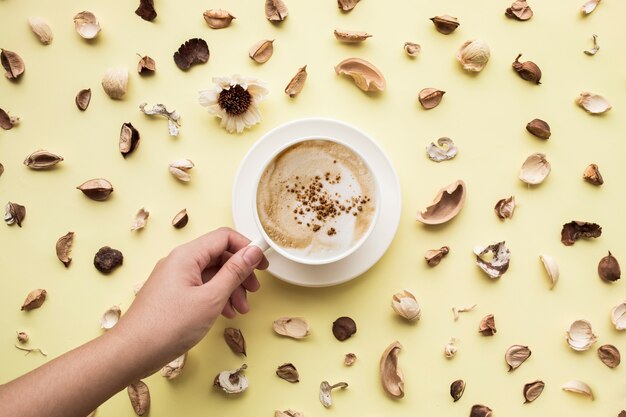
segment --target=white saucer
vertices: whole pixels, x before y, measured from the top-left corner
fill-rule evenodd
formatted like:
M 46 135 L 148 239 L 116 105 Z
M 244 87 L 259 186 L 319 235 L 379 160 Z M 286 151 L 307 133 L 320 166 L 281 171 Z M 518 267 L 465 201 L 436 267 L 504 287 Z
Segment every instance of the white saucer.
M 252 180 L 259 177 L 264 164 L 278 148 L 297 138 L 316 136 L 337 138 L 358 150 L 369 163 L 380 186 L 380 211 L 378 220 L 368 239 L 357 251 L 345 258 L 332 264 L 318 265 L 303 265 L 284 258 L 271 249 L 266 252 L 270 264 L 268 272 L 286 282 L 300 286 L 319 287 L 341 284 L 362 274 L 372 267 L 384 254 L 394 238 L 399 223 L 401 210 L 401 192 L 399 182 L 392 164 L 381 149 L 368 135 L 352 126 L 336 120 L 320 118 L 312 118 L 293 121 L 273 129 L 257 141 L 244 158 L 240 166 L 234 182 L 232 203 L 233 219 L 236 229 L 253 241 L 261 237 L 256 225 L 252 209 L 254 202 L 254 185 Z

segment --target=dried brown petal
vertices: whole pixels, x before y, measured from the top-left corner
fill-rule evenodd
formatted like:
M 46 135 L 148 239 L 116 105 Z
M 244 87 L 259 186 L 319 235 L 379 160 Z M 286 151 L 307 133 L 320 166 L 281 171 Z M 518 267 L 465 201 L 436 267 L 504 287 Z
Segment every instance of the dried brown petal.
M 228 27 L 231 23 L 235 16 L 232 15 L 227 11 L 220 9 L 209 9 L 204 12 L 203 15 L 204 18 L 209 27 L 213 29 L 220 29 Z
M 84 111 L 87 109 L 90 103 L 91 97 L 91 90 L 90 88 L 88 89 L 83 89 L 78 92 L 75 99 L 76 106 L 77 106 L 79 110 Z
M 615 368 L 620 364 L 621 360 L 621 356 L 619 350 L 613 345 L 609 344 L 605 344 L 598 348 L 598 354 L 600 359 L 604 364 L 610 368 Z
M 459 379 L 460 380 L 456 380 L 451 384 L 450 389 L 450 394 L 454 401 L 455 402 L 459 400 L 462 396 L 464 392 L 465 388 L 465 383 L 463 380 Z
M 517 368 L 531 356 L 531 351 L 528 346 L 518 345 L 513 345 L 508 348 L 505 354 L 505 360 L 509 367 L 509 372 L 510 372 Z
M 8 225 L 17 224 L 20 228 L 22 223 L 25 217 L 26 211 L 26 207 L 17 203 L 8 202 L 5 208 L 5 221 Z
M 137 66 L 137 72 L 142 75 L 151 74 L 153 74 L 156 70 L 156 64 L 154 59 L 148 56 L 143 56 L 143 58 L 140 54 L 140 59 Z
M 139 144 L 140 139 L 140 135 L 136 128 L 129 122 L 123 124 L 120 131 L 119 144 L 119 149 L 123 157 L 125 158 L 136 149 Z
M 404 45 L 404 50 L 407 55 L 411 57 L 416 57 L 420 54 L 421 50 L 421 46 L 419 44 L 411 42 L 405 42 Z
M 281 365 L 277 368 L 276 372 L 277 376 L 289 382 L 294 383 L 299 382 L 299 374 L 297 370 L 294 365 L 290 363 L 285 364 Z
M 77 13 L 74 18 L 75 29 L 80 36 L 85 39 L 92 39 L 96 37 L 99 33 L 101 29 L 100 25 L 95 15 L 88 11 L 82 11 L 84 12 Z
M 249 53 L 249 57 L 256 62 L 260 64 L 267 62 L 273 54 L 273 44 L 274 40 L 262 40 L 257 42 L 250 48 Z
M 37 37 L 42 44 L 48 45 L 52 42 L 53 38 L 53 34 L 51 29 L 47 22 L 41 18 L 32 16 L 28 18 L 28 22 L 30 27 L 33 32 Z
M 482 405 L 473 405 L 470 412 L 470 417 L 492 417 L 492 411 L 489 407 Z
M 123 255 L 120 251 L 107 246 L 104 246 L 98 250 L 94 258 L 94 265 L 101 273 L 108 274 L 123 263 Z
M 246 343 L 244 337 L 240 329 L 232 328 L 229 327 L 224 329 L 224 333 L 223 336 L 226 343 L 235 354 L 241 354 L 246 356 Z
M 341 10 L 345 12 L 350 11 L 356 7 L 360 0 L 337 0 L 338 2 L 338 6 Z
M 349 353 L 345 355 L 344 360 L 344 365 L 347 366 L 352 366 L 355 362 L 357 358 L 357 356 L 353 353 Z
M 9 79 L 16 80 L 23 74 L 25 70 L 25 66 L 24 62 L 20 56 L 16 53 L 11 51 L 0 48 L 0 62 L 6 71 L 5 77 Z
M 444 223 L 455 217 L 461 210 L 464 204 L 466 193 L 466 188 L 465 184 L 462 180 L 458 180 L 439 190 L 433 201 L 429 206 L 417 213 L 417 221 L 427 225 L 435 225 Z
M 381 92 L 385 90 L 386 86 L 386 81 L 381 71 L 371 63 L 365 60 L 358 58 L 349 58 L 342 61 L 334 67 L 335 71 L 338 75 L 347 75 L 351 77 L 358 88 L 367 92 Z
M 548 123 L 540 119 L 534 119 L 526 125 L 526 130 L 535 136 L 542 139 L 546 140 L 550 138 L 551 134 L 550 125 L 549 127 Z
M 525 384 L 523 390 L 523 395 L 525 399 L 524 404 L 532 402 L 538 398 L 541 394 L 545 386 L 545 382 L 538 380 L 533 382 Z
M 342 316 L 337 319 L 333 322 L 332 331 L 336 339 L 340 341 L 344 341 L 351 337 L 357 330 L 356 324 L 354 320 L 350 317 Z
M 604 184 L 603 178 L 600 172 L 597 164 L 592 163 L 586 168 L 583 174 L 583 179 L 592 184 L 598 186 Z
M 35 289 L 28 294 L 21 308 L 22 311 L 28 311 L 39 308 L 45 302 L 47 293 L 46 289 Z
M 404 395 L 404 379 L 402 371 L 398 367 L 398 355 L 403 346 L 397 341 L 395 341 L 386 348 L 381 357 L 380 364 L 380 368 L 381 382 L 386 393 L 395 398 L 402 398 Z
M 428 110 L 437 107 L 440 103 L 446 91 L 439 90 L 434 88 L 425 88 L 420 91 L 418 95 L 418 99 L 423 108 Z
M 520 53 L 516 58 L 512 65 L 513 68 L 518 74 L 524 80 L 538 84 L 541 84 L 540 80 L 542 75 L 540 68 L 532 61 L 519 62 L 519 58 L 523 55 Z
M 4 167 L 2 163 L 0 163 L 0 175 L 1 177 L 4 172 Z
M 54 166 L 60 162 L 64 160 L 64 158 L 60 156 L 45 150 L 38 150 L 28 155 L 24 160 L 24 164 L 30 168 L 36 170 L 42 170 L 50 168 Z
M 425 254 L 424 258 L 429 266 L 432 267 L 437 266 L 440 262 L 442 258 L 446 256 L 449 252 L 449 246 L 444 246 L 439 249 L 428 250 Z
M 154 7 L 154 0 L 140 0 L 140 3 L 138 7 L 135 11 L 135 14 L 142 18 L 144 20 L 149 21 L 153 21 L 157 17 L 157 13 Z
M 267 19 L 271 22 L 280 22 L 284 20 L 288 15 L 288 10 L 286 4 L 281 0 L 266 0 L 265 5 L 265 15 Z
M 618 415 L 618 417 L 626 417 L 626 410 L 622 410 Z
M 58 239 L 56 243 L 56 250 L 57 258 L 63 263 L 66 268 L 71 264 L 72 259 L 70 256 L 72 248 L 74 237 L 74 232 L 69 232 Z
M 11 116 L 6 112 L 2 109 L 0 109 L 0 127 L 5 130 L 9 130 L 19 123 L 19 117 Z
M 354 31 L 339 29 L 335 29 L 334 34 L 335 38 L 340 41 L 346 43 L 359 43 L 364 41 L 368 38 L 373 36 L 367 32 L 359 31 Z
M 273 329 L 277 334 L 293 338 L 298 339 L 304 338 L 310 334 L 309 325 L 305 318 L 299 317 L 281 317 L 273 322 Z
M 229 394 L 237 394 L 241 393 L 247 389 L 249 384 L 247 377 L 242 373 L 247 369 L 247 365 L 243 364 L 240 368 L 233 370 L 220 372 L 214 379 L 214 386 L 221 388 L 225 392 Z
M 199 38 L 194 38 L 187 41 L 179 47 L 178 51 L 174 53 L 173 58 L 177 66 L 182 70 L 188 70 L 192 65 L 204 63 L 208 61 L 210 54 L 207 42 Z
M 452 33 L 460 24 L 457 18 L 447 15 L 443 15 L 441 16 L 437 16 L 430 19 L 433 23 L 437 31 L 441 33 L 446 35 Z
M 182 210 L 176 214 L 172 221 L 173 228 L 174 227 L 178 229 L 182 228 L 186 226 L 189 218 L 186 209 Z
M 476 256 L 476 264 L 492 279 L 498 278 L 508 271 L 510 260 L 510 251 L 506 246 L 504 241 L 490 245 L 484 248 L 480 247 L 474 247 L 474 253 Z
M 130 230 L 133 231 L 139 230 L 144 228 L 145 227 L 149 216 L 149 212 L 144 209 L 146 208 L 141 208 L 137 213 L 133 222 Z
M 561 241 L 564 245 L 569 246 L 573 245 L 575 241 L 581 238 L 596 238 L 601 236 L 602 232 L 602 227 L 595 223 L 579 221 L 572 221 L 565 224 L 564 223 L 561 234 Z
M 493 314 L 489 314 L 482 319 L 479 325 L 479 332 L 484 336 L 493 336 L 497 331 L 496 327 L 495 326 L 495 319 Z
M 128 386 L 127 390 L 131 404 L 135 412 L 138 416 L 142 416 L 148 412 L 150 407 L 150 393 L 147 385 L 142 381 L 137 381 L 132 383 Z
M 98 201 L 103 201 L 107 199 L 114 190 L 111 183 L 105 179 L 97 178 L 99 179 L 92 179 L 85 182 L 77 187 L 76 188 L 83 192 L 87 197 L 93 200 Z
M 458 149 L 454 143 L 453 140 L 447 137 L 440 137 L 436 143 L 432 142 L 426 147 L 426 151 L 428 156 L 431 160 L 436 162 L 440 162 L 452 159 L 457 155 Z
M 600 261 L 598 265 L 598 274 L 604 281 L 611 282 L 618 281 L 621 277 L 621 269 L 619 264 L 616 258 L 609 251 L 607 256 L 603 257 Z
M 494 210 L 498 218 L 502 220 L 512 218 L 515 208 L 516 204 L 514 195 L 500 200 L 495 204 Z
M 167 379 L 170 380 L 177 378 L 181 374 L 186 362 L 188 355 L 186 351 L 184 354 L 170 362 L 161 369 L 161 375 Z
M 299 69 L 295 75 L 290 81 L 285 89 L 285 93 L 290 96 L 289 97 L 293 98 L 297 96 L 301 92 L 303 88 L 307 78 L 306 65 Z
M 118 100 L 122 99 L 127 92 L 129 75 L 127 68 L 110 68 L 105 73 L 102 79 L 101 84 L 105 92 L 111 99 Z
M 565 391 L 572 392 L 578 394 L 586 396 L 593 401 L 594 399 L 593 393 L 589 385 L 581 381 L 576 380 L 572 380 L 567 382 L 560 387 Z
M 23 344 L 27 343 L 29 339 L 29 335 L 25 332 L 21 331 L 22 332 L 17 332 L 17 338 L 19 342 L 19 343 Z
M 505 14 L 507 17 L 516 19 L 521 21 L 525 21 L 530 19 L 534 15 L 532 10 L 525 0 L 516 0 L 510 7 L 506 9 Z
M 595 34 L 592 35 L 593 42 L 593 46 L 592 48 L 588 50 L 586 50 L 582 51 L 587 55 L 593 56 L 594 55 L 598 52 L 600 48 L 598 42 L 597 43 L 598 36 Z

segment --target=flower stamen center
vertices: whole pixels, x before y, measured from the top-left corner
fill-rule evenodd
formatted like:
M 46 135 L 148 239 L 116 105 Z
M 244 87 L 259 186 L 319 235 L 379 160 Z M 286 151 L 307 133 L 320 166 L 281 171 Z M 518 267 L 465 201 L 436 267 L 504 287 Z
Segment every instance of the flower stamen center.
M 224 89 L 219 93 L 218 102 L 219 106 L 228 114 L 232 116 L 237 116 L 246 112 L 249 108 L 252 101 L 252 97 L 250 93 L 240 85 L 237 84 L 229 89 Z

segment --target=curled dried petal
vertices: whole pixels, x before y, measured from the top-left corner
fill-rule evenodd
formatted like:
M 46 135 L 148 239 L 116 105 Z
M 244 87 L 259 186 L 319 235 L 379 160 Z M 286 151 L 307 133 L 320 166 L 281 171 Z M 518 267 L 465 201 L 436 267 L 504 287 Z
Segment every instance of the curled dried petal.
M 466 307 L 455 307 L 457 306 L 452 307 L 453 317 L 454 315 L 454 321 L 457 321 L 459 318 L 459 313 L 464 312 L 468 312 L 472 311 L 476 306 L 477 308 L 477 304 L 474 304 L 474 305 Z
M 598 52 L 600 48 L 598 42 L 597 43 L 598 36 L 595 34 L 592 35 L 593 42 L 593 46 L 592 48 L 588 50 L 586 50 L 582 51 L 587 55 L 593 56 L 594 55 Z
M 439 249 L 433 249 L 427 251 L 424 257 L 428 265 L 431 267 L 437 266 L 440 262 L 442 258 L 446 256 L 449 252 L 449 246 L 444 246 Z
M 157 13 L 154 7 L 154 0 L 140 0 L 140 3 L 138 7 L 135 11 L 135 14 L 142 18 L 144 20 L 149 21 L 153 21 L 157 17 Z
M 568 337 L 567 340 L 568 344 L 573 350 L 580 351 L 588 350 L 597 340 L 597 336 L 593 332 L 591 325 L 587 320 L 576 320 L 571 324 L 569 329 L 567 332 Z
M 601 114 L 611 110 L 612 106 L 608 100 L 602 96 L 594 93 L 586 92 L 582 92 L 576 100 L 577 104 L 590 114 Z
M 421 50 L 421 46 L 419 44 L 411 42 L 405 42 L 404 45 L 404 50 L 407 55 L 411 57 L 416 57 L 420 54 Z
M 465 184 L 462 180 L 458 180 L 439 190 L 432 203 L 427 207 L 419 212 L 416 219 L 422 223 L 428 225 L 435 225 L 444 223 L 455 217 L 461 210 L 464 204 L 466 193 L 466 188 Z
M 595 223 L 579 221 L 571 221 L 571 222 L 564 224 L 561 233 L 561 241 L 564 245 L 569 246 L 573 245 L 575 241 L 581 238 L 596 238 L 601 236 L 602 232 L 602 227 Z
M 545 382 L 538 380 L 533 382 L 525 384 L 523 390 L 523 395 L 525 399 L 524 403 L 528 403 L 532 402 L 540 396 L 545 386 Z
M 589 1 L 585 2 L 581 8 L 581 12 L 583 15 L 587 15 L 593 12 L 594 11 L 601 0 L 587 0 Z
M 420 91 L 418 95 L 418 99 L 423 108 L 428 110 L 437 107 L 440 103 L 445 93 L 445 91 L 433 88 L 425 88 Z
M 271 22 L 280 22 L 284 20 L 288 15 L 288 10 L 286 4 L 281 0 L 266 0 L 265 5 L 265 14 L 267 19 Z
M 589 385 L 581 381 L 576 380 L 572 380 L 567 382 L 560 387 L 565 391 L 571 392 L 579 394 L 586 396 L 592 400 L 592 402 L 594 398 L 593 393 Z
M 497 331 L 495 324 L 495 319 L 493 314 L 489 314 L 482 319 L 479 325 L 479 332 L 484 336 L 493 336 Z
M 435 162 L 439 162 L 452 159 L 456 156 L 458 152 L 458 148 L 454 144 L 453 140 L 447 137 L 442 137 L 438 139 L 436 145 L 433 141 L 426 147 L 426 151 L 429 158 Z
M 398 355 L 403 346 L 397 341 L 395 341 L 386 348 L 381 357 L 380 364 L 380 368 L 381 382 L 386 393 L 395 398 L 402 398 L 404 395 L 404 379 L 402 371 L 398 367 Z
M 28 294 L 20 309 L 23 311 L 28 311 L 39 308 L 45 302 L 47 293 L 46 289 L 35 289 Z
M 597 164 L 592 163 L 586 168 L 583 174 L 583 179 L 591 184 L 598 186 L 604 184 L 603 178 L 600 172 Z
M 320 387 L 319 398 L 324 407 L 329 408 L 332 404 L 332 398 L 331 393 L 333 389 L 339 388 L 344 389 L 348 387 L 348 384 L 344 382 L 340 382 L 333 385 L 331 385 L 326 381 L 321 381 Z
M 506 246 L 504 241 L 490 245 L 484 248 L 482 247 L 478 247 L 474 248 L 474 253 L 476 256 L 476 264 L 492 279 L 498 278 L 504 274 L 508 270 L 510 261 L 510 251 Z M 486 255 L 492 257 L 487 259 Z
M 232 328 L 229 327 L 224 329 L 224 339 L 226 343 L 234 354 L 241 354 L 246 357 L 246 344 L 245 339 L 240 329 Z
M 515 208 L 516 204 L 514 195 L 500 200 L 495 204 L 494 210 L 498 218 L 502 220 L 512 218 Z
M 273 322 L 273 329 L 277 334 L 293 338 L 298 339 L 304 338 L 310 334 L 309 325 L 305 318 L 299 317 L 281 317 Z
M 155 73 L 156 69 L 156 64 L 154 59 L 148 56 L 143 56 L 143 58 L 140 54 L 140 59 L 137 66 L 137 72 L 142 75 Z
M 70 256 L 74 238 L 74 232 L 69 232 L 58 239 L 56 243 L 56 250 L 57 258 L 63 263 L 66 268 L 71 264 L 72 259 Z
M 354 9 L 359 2 L 361 0 L 337 0 L 338 2 L 338 6 L 342 11 L 346 12 L 351 10 Z
M 274 417 L 304 417 L 304 414 L 290 409 L 288 409 L 283 411 L 277 410 L 275 410 L 275 412 Z
M 5 221 L 7 225 L 17 224 L 19 228 L 21 226 L 26 214 L 26 210 L 25 206 L 15 203 L 9 201 L 5 208 Z
M 547 159 L 545 154 L 539 153 L 534 153 L 527 158 L 522 165 L 519 176 L 520 180 L 528 184 L 533 185 L 541 184 L 551 172 L 551 165 Z
M 273 44 L 274 40 L 262 40 L 257 42 L 250 48 L 249 53 L 249 57 L 256 62 L 260 64 L 267 62 L 273 54 Z
M 285 364 L 281 365 L 277 368 L 276 373 L 278 377 L 292 383 L 296 383 L 299 382 L 299 374 L 297 370 L 294 365 L 290 363 Z
M 380 70 L 371 63 L 365 60 L 358 58 L 348 58 L 335 66 L 335 72 L 339 75 L 347 75 L 351 77 L 358 88 L 364 91 L 375 92 L 381 92 L 385 90 L 386 86 L 386 81 Z
M 9 130 L 13 128 L 15 125 L 19 124 L 19 117 L 12 116 L 7 113 L 7 112 L 0 108 L 0 127 L 5 130 Z
M 512 64 L 512 67 L 517 74 L 523 79 L 527 81 L 532 82 L 536 84 L 541 84 L 542 73 L 540 69 L 535 63 L 531 61 L 519 62 L 519 58 L 523 55 L 520 53 Z
M 344 365 L 347 366 L 352 366 L 355 362 L 357 358 L 355 354 L 353 353 L 347 353 L 344 358 Z
M 88 11 L 84 11 L 76 14 L 74 18 L 75 29 L 80 36 L 85 39 L 92 39 L 96 37 L 99 33 L 101 29 L 100 25 L 96 16 L 92 13 Z
M 507 17 L 516 19 L 521 21 L 525 21 L 530 19 L 534 15 L 532 10 L 525 0 L 516 0 L 510 7 L 506 9 L 505 14 Z
M 249 383 L 247 377 L 242 373 L 247 369 L 247 365 L 243 364 L 240 368 L 233 370 L 220 372 L 214 379 L 214 386 L 221 388 L 225 392 L 229 394 L 236 394 L 244 392 L 248 387 Z
M 297 96 L 301 92 L 303 88 L 307 78 L 306 65 L 301 67 L 290 81 L 286 88 L 285 87 L 285 92 L 289 97 L 293 98 Z

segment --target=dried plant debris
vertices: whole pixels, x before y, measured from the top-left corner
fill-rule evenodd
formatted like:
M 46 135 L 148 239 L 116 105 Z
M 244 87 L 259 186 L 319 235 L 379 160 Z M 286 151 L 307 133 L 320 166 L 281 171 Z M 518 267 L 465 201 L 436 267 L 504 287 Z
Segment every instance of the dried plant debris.
M 11 225 L 16 224 L 21 227 L 26 214 L 26 210 L 25 206 L 15 203 L 9 201 L 5 207 L 5 221 L 7 225 Z
M 111 99 L 118 100 L 122 99 L 127 92 L 129 75 L 127 69 L 119 67 L 120 68 L 111 68 L 107 70 L 103 76 L 101 84 L 105 92 Z
M 29 335 L 25 332 L 23 331 L 19 331 L 21 332 L 16 332 L 16 336 L 19 343 L 23 344 L 27 343 L 29 339 Z
M 489 314 L 484 317 L 481 321 L 479 325 L 479 332 L 484 336 L 493 336 L 497 331 L 495 324 L 495 319 L 493 314 Z
M 500 200 L 495 204 L 494 210 L 498 218 L 501 220 L 509 219 L 513 216 L 516 205 L 515 196 L 511 196 Z
M 360 0 L 337 0 L 338 4 L 338 6 L 341 10 L 345 12 L 350 11 L 356 7 Z
M 352 353 L 347 353 L 344 357 L 344 365 L 347 366 L 351 366 L 355 363 L 357 358 L 356 354 Z
M 583 173 L 583 179 L 589 183 L 598 186 L 604 184 L 603 178 L 600 172 L 597 164 L 592 163 L 586 167 Z
M 498 278 L 508 271 L 510 260 L 510 251 L 506 246 L 504 241 L 493 244 L 489 245 L 486 247 L 474 247 L 474 253 L 476 256 L 476 264 L 492 279 Z
M 290 363 L 285 364 L 281 365 L 277 368 L 276 373 L 278 377 L 292 383 L 296 383 L 299 382 L 299 374 L 297 370 L 294 365 Z
M 140 0 L 140 3 L 138 7 L 135 11 L 135 14 L 142 18 L 144 20 L 149 21 L 153 21 L 157 17 L 157 13 L 154 7 L 154 0 Z
M 332 398 L 331 394 L 333 389 L 338 389 L 336 388 L 344 389 L 348 387 L 348 384 L 344 382 L 340 382 L 333 385 L 331 385 L 326 381 L 322 381 L 320 385 L 320 389 L 319 396 L 320 401 L 324 407 L 328 408 L 332 406 Z
M 333 322 L 332 329 L 333 334 L 337 340 L 342 341 L 346 340 L 356 333 L 357 327 L 355 322 L 351 317 L 343 316 L 338 318 Z
M 65 159 L 61 156 L 45 150 L 37 150 L 26 157 L 23 163 L 28 167 L 34 170 L 43 170 L 48 169 L 53 167 L 60 162 Z
M 4 172 L 4 167 L 2 163 L 0 163 L 0 177 Z
M 597 351 L 600 359 L 604 364 L 610 368 L 615 368 L 620 364 L 621 360 L 621 356 L 619 350 L 614 345 L 606 344 L 599 347 Z
M 626 329 L 626 302 L 623 302 L 614 307 L 611 311 L 611 320 L 616 329 L 620 331 Z
M 576 100 L 577 104 L 590 114 L 601 114 L 611 110 L 612 107 L 608 100 L 602 96 L 594 93 L 586 92 L 582 92 Z
M 581 12 L 583 15 L 587 15 L 593 12 L 594 11 L 601 0 L 587 0 L 589 1 L 585 2 L 581 8 Z
M 430 19 L 433 23 L 437 31 L 443 34 L 447 35 L 455 31 L 460 24 L 457 18 L 452 16 L 446 15 L 442 15 L 440 16 L 436 16 Z
M 12 80 L 16 80 L 21 77 L 25 70 L 25 66 L 24 62 L 20 56 L 16 53 L 5 49 L 0 48 L 0 62 L 6 72 L 5 75 L 6 78 Z
M 129 122 L 123 123 L 120 131 L 119 142 L 119 149 L 121 154 L 125 158 L 129 155 L 138 147 L 140 140 L 140 135 L 137 129 Z
M 520 180 L 530 185 L 534 185 L 541 184 L 551 172 L 551 165 L 547 159 L 545 154 L 541 153 L 534 153 L 527 158 L 522 165 L 519 176 Z
M 418 94 L 418 100 L 424 109 L 428 110 L 437 107 L 440 103 L 445 93 L 446 92 L 435 88 L 426 88 L 421 90 Z
M 539 256 L 539 257 L 550 280 L 550 289 L 554 288 L 558 280 L 560 275 L 558 266 L 556 262 L 553 257 L 548 255 L 544 254 Z
M 516 369 L 530 357 L 532 353 L 528 346 L 518 345 L 513 345 L 508 348 L 505 354 L 505 360 L 509 367 L 509 372 L 510 372 Z
M 48 23 L 43 19 L 39 17 L 32 16 L 28 18 L 28 23 L 31 29 L 38 39 L 43 45 L 48 45 L 52 42 L 53 38 L 53 34 L 51 29 Z
M 248 387 L 249 383 L 247 377 L 242 373 L 247 369 L 247 365 L 243 364 L 240 368 L 233 370 L 221 371 L 214 379 L 214 386 L 221 388 L 225 392 L 229 394 L 238 394 L 244 392 Z
M 306 81 L 307 77 L 307 70 L 306 72 L 307 65 L 301 67 L 290 81 L 286 87 L 285 92 L 289 97 L 293 98 L 297 96 L 302 90 Z
M 96 269 L 105 274 L 112 272 L 116 268 L 122 265 L 123 261 L 123 255 L 120 251 L 107 246 L 104 246 L 98 250 L 94 258 L 94 265 Z
M 597 270 L 599 275 L 601 279 L 607 282 L 615 282 L 621 278 L 621 269 L 619 263 L 609 250 L 607 257 L 603 257 L 599 262 Z
M 453 140 L 447 137 L 440 137 L 436 143 L 432 142 L 426 147 L 426 151 L 429 158 L 434 161 L 439 162 L 452 159 L 457 155 L 458 149 L 454 143 Z
M 334 67 L 335 71 L 338 75 L 346 75 L 351 77 L 357 87 L 366 92 L 381 92 L 385 90 L 386 86 L 386 81 L 381 71 L 371 63 L 365 60 L 358 58 L 349 58 L 342 61 Z
M 45 352 L 40 348 L 27 348 L 15 345 L 15 346 L 18 350 L 25 351 L 27 355 L 33 352 L 39 353 L 44 356 L 47 356 L 47 353 Z
M 146 115 L 158 115 L 164 117 L 168 120 L 168 129 L 170 136 L 178 136 L 181 123 L 180 121 L 181 117 L 176 110 L 169 112 L 164 104 L 157 104 L 153 105 L 151 109 L 146 109 L 147 103 L 143 103 L 139 105 L 139 109 Z
M 421 52 L 421 45 L 418 44 L 413 42 L 405 42 L 404 45 L 404 50 L 407 55 L 414 58 L 418 56 Z
M 587 351 L 597 340 L 597 336 L 593 332 L 590 322 L 586 320 L 576 320 L 571 324 L 569 329 L 567 332 L 568 337 L 567 338 L 568 345 L 575 351 Z
M 453 399 L 454 402 L 456 402 L 461 398 L 463 394 L 465 389 L 465 385 L 466 385 L 464 381 L 460 379 L 453 381 L 450 386 L 450 394 Z
M 335 38 L 340 41 L 346 43 L 360 43 L 366 40 L 370 37 L 372 37 L 372 35 L 366 32 L 362 31 L 355 31 L 340 29 L 335 29 L 334 34 Z
M 232 21 L 235 17 L 226 10 L 218 9 L 208 9 L 203 14 L 204 19 L 209 27 L 213 29 L 220 29 L 228 27 Z
M 470 40 L 463 43 L 457 52 L 456 57 L 458 61 L 462 64 L 464 70 L 475 72 L 479 72 L 483 70 L 487 63 L 490 57 L 490 50 L 487 44 L 483 40 L 478 39 L 474 40 Z
M 542 73 L 540 69 L 535 63 L 531 61 L 519 62 L 519 58 L 523 55 L 520 53 L 512 64 L 512 67 L 517 74 L 523 79 L 530 82 L 537 84 L 541 84 Z
M 452 307 L 453 317 L 454 315 L 454 321 L 458 321 L 460 315 L 459 313 L 465 312 L 469 312 L 473 310 L 477 307 L 477 303 L 473 305 L 465 307 L 458 307 L 456 306 Z
M 177 52 L 174 53 L 173 58 L 177 66 L 182 70 L 188 70 L 193 65 L 200 64 L 208 62 L 210 54 L 207 43 L 203 39 L 197 38 L 192 38 L 180 46 Z
M 569 246 L 573 245 L 578 239 L 583 238 L 589 239 L 590 238 L 597 238 L 601 236 L 602 232 L 602 227 L 595 223 L 579 221 L 571 221 L 571 222 L 564 224 L 561 233 L 561 241 L 564 245 Z
M 62 236 L 57 240 L 56 245 L 56 253 L 57 257 L 63 264 L 67 268 L 70 264 L 72 260 L 71 256 L 70 256 L 74 239 L 74 232 L 69 232 Z
M 95 15 L 91 12 L 87 11 L 83 11 L 76 14 L 73 18 L 76 32 L 84 39 L 94 39 L 99 33 L 101 29 L 99 22 Z
M 20 120 L 19 117 L 9 115 L 8 112 L 7 112 L 2 109 L 0 109 L 0 127 L 5 130 L 9 130 L 19 123 Z
M 90 103 L 91 97 L 91 89 L 89 88 L 87 89 L 83 89 L 78 92 L 75 98 L 75 102 L 78 109 L 82 111 L 85 111 L 88 107 Z
M 470 412 L 470 417 L 492 417 L 492 410 L 488 407 L 483 405 L 477 404 L 478 405 L 473 405 Z
M 181 374 L 186 362 L 188 354 L 186 352 L 163 367 L 160 372 L 162 376 L 169 380 L 175 379 Z
M 252 45 L 252 46 L 249 50 L 249 57 L 257 63 L 262 64 L 266 62 L 270 59 L 273 54 L 274 49 L 273 44 L 274 40 L 261 40 Z
M 587 55 L 592 56 L 596 54 L 599 50 L 600 49 L 599 45 L 597 41 L 598 37 L 596 34 L 593 34 L 592 37 L 593 43 L 593 47 L 590 49 L 582 51 Z
M 281 317 L 273 322 L 273 329 L 277 334 L 288 337 L 296 339 L 300 339 L 305 337 L 310 334 L 310 329 L 307 320 L 301 317 Z
M 546 140 L 550 138 L 551 134 L 551 130 L 548 123 L 540 119 L 534 119 L 526 125 L 526 130 L 538 138 Z
M 531 8 L 527 3 L 526 0 L 515 0 L 509 8 L 506 9 L 505 14 L 507 17 L 515 19 L 520 21 L 524 21 L 528 20 L 533 16 L 533 12 Z
M 78 189 L 81 191 L 89 198 L 96 201 L 103 201 L 109 198 L 110 194 L 114 191 L 112 184 L 108 180 L 100 178 L 91 179 L 76 187 Z
M 189 217 L 186 209 L 182 210 L 176 214 L 172 221 L 172 226 L 178 229 L 180 229 L 184 227 L 188 224 Z
M 35 289 L 28 294 L 26 298 L 21 307 L 21 311 L 29 311 L 41 307 L 46 300 L 47 292 L 45 289 Z
M 229 347 L 233 353 L 242 355 L 246 357 L 246 344 L 245 339 L 240 329 L 228 327 L 224 329 L 223 337 L 226 343 Z
M 294 410 L 288 409 L 283 411 L 277 410 L 275 410 L 274 417 L 304 417 L 304 414 Z
M 156 70 L 156 63 L 154 59 L 148 56 L 142 56 L 138 54 L 140 58 L 138 62 L 137 68 L 137 72 L 142 75 L 153 74 Z
M 381 357 L 380 364 L 380 370 L 381 380 L 383 388 L 387 394 L 395 398 L 402 398 L 404 395 L 404 377 L 402 372 L 398 367 L 398 355 L 403 346 L 397 341 L 395 341 L 386 348 Z
M 525 384 L 523 390 L 523 395 L 525 400 L 524 404 L 532 402 L 538 398 L 544 390 L 545 384 L 542 380 L 537 380 L 532 382 Z
M 449 342 L 444 346 L 444 356 L 448 359 L 452 359 L 456 354 L 458 350 L 459 349 L 455 346 L 458 340 L 455 338 L 451 338 Z
M 424 257 L 428 266 L 433 267 L 437 266 L 443 258 L 448 254 L 450 250 L 448 246 L 444 246 L 440 248 L 428 250 L 425 254 Z
M 406 320 L 413 321 L 419 320 L 421 316 L 421 309 L 418 303 L 414 294 L 408 290 L 403 290 L 402 292 L 394 294 L 392 298 L 392 307 L 395 312 Z
M 427 225 L 435 225 L 444 223 L 455 217 L 461 210 L 464 204 L 466 193 L 466 188 L 465 184 L 462 180 L 458 180 L 439 190 L 433 201 L 429 206 L 417 213 L 417 221 Z
M 151 401 L 150 397 L 150 393 L 148 387 L 144 382 L 139 380 L 130 384 L 127 389 L 127 390 L 131 404 L 135 412 L 138 416 L 142 416 L 149 411 Z
M 172 175 L 179 180 L 183 182 L 188 182 L 192 179 L 188 171 L 190 170 L 195 166 L 191 160 L 187 159 L 181 159 L 171 162 L 169 165 L 169 170 Z
M 267 19 L 271 22 L 280 22 L 284 20 L 288 15 L 288 10 L 286 4 L 281 0 L 265 0 L 265 15 Z
M 105 330 L 109 330 L 115 326 L 119 320 L 121 316 L 121 310 L 119 306 L 116 305 L 111 307 L 105 311 L 100 319 L 100 324 L 101 328 Z
M 145 208 L 141 208 L 136 214 L 130 230 L 134 231 L 142 229 L 146 226 L 148 218 L 149 218 L 149 213 Z
M 567 382 L 561 386 L 562 390 L 566 391 L 571 392 L 585 396 L 589 398 L 593 401 L 594 398 L 592 390 L 589 385 L 581 381 L 577 380 L 572 380 Z

